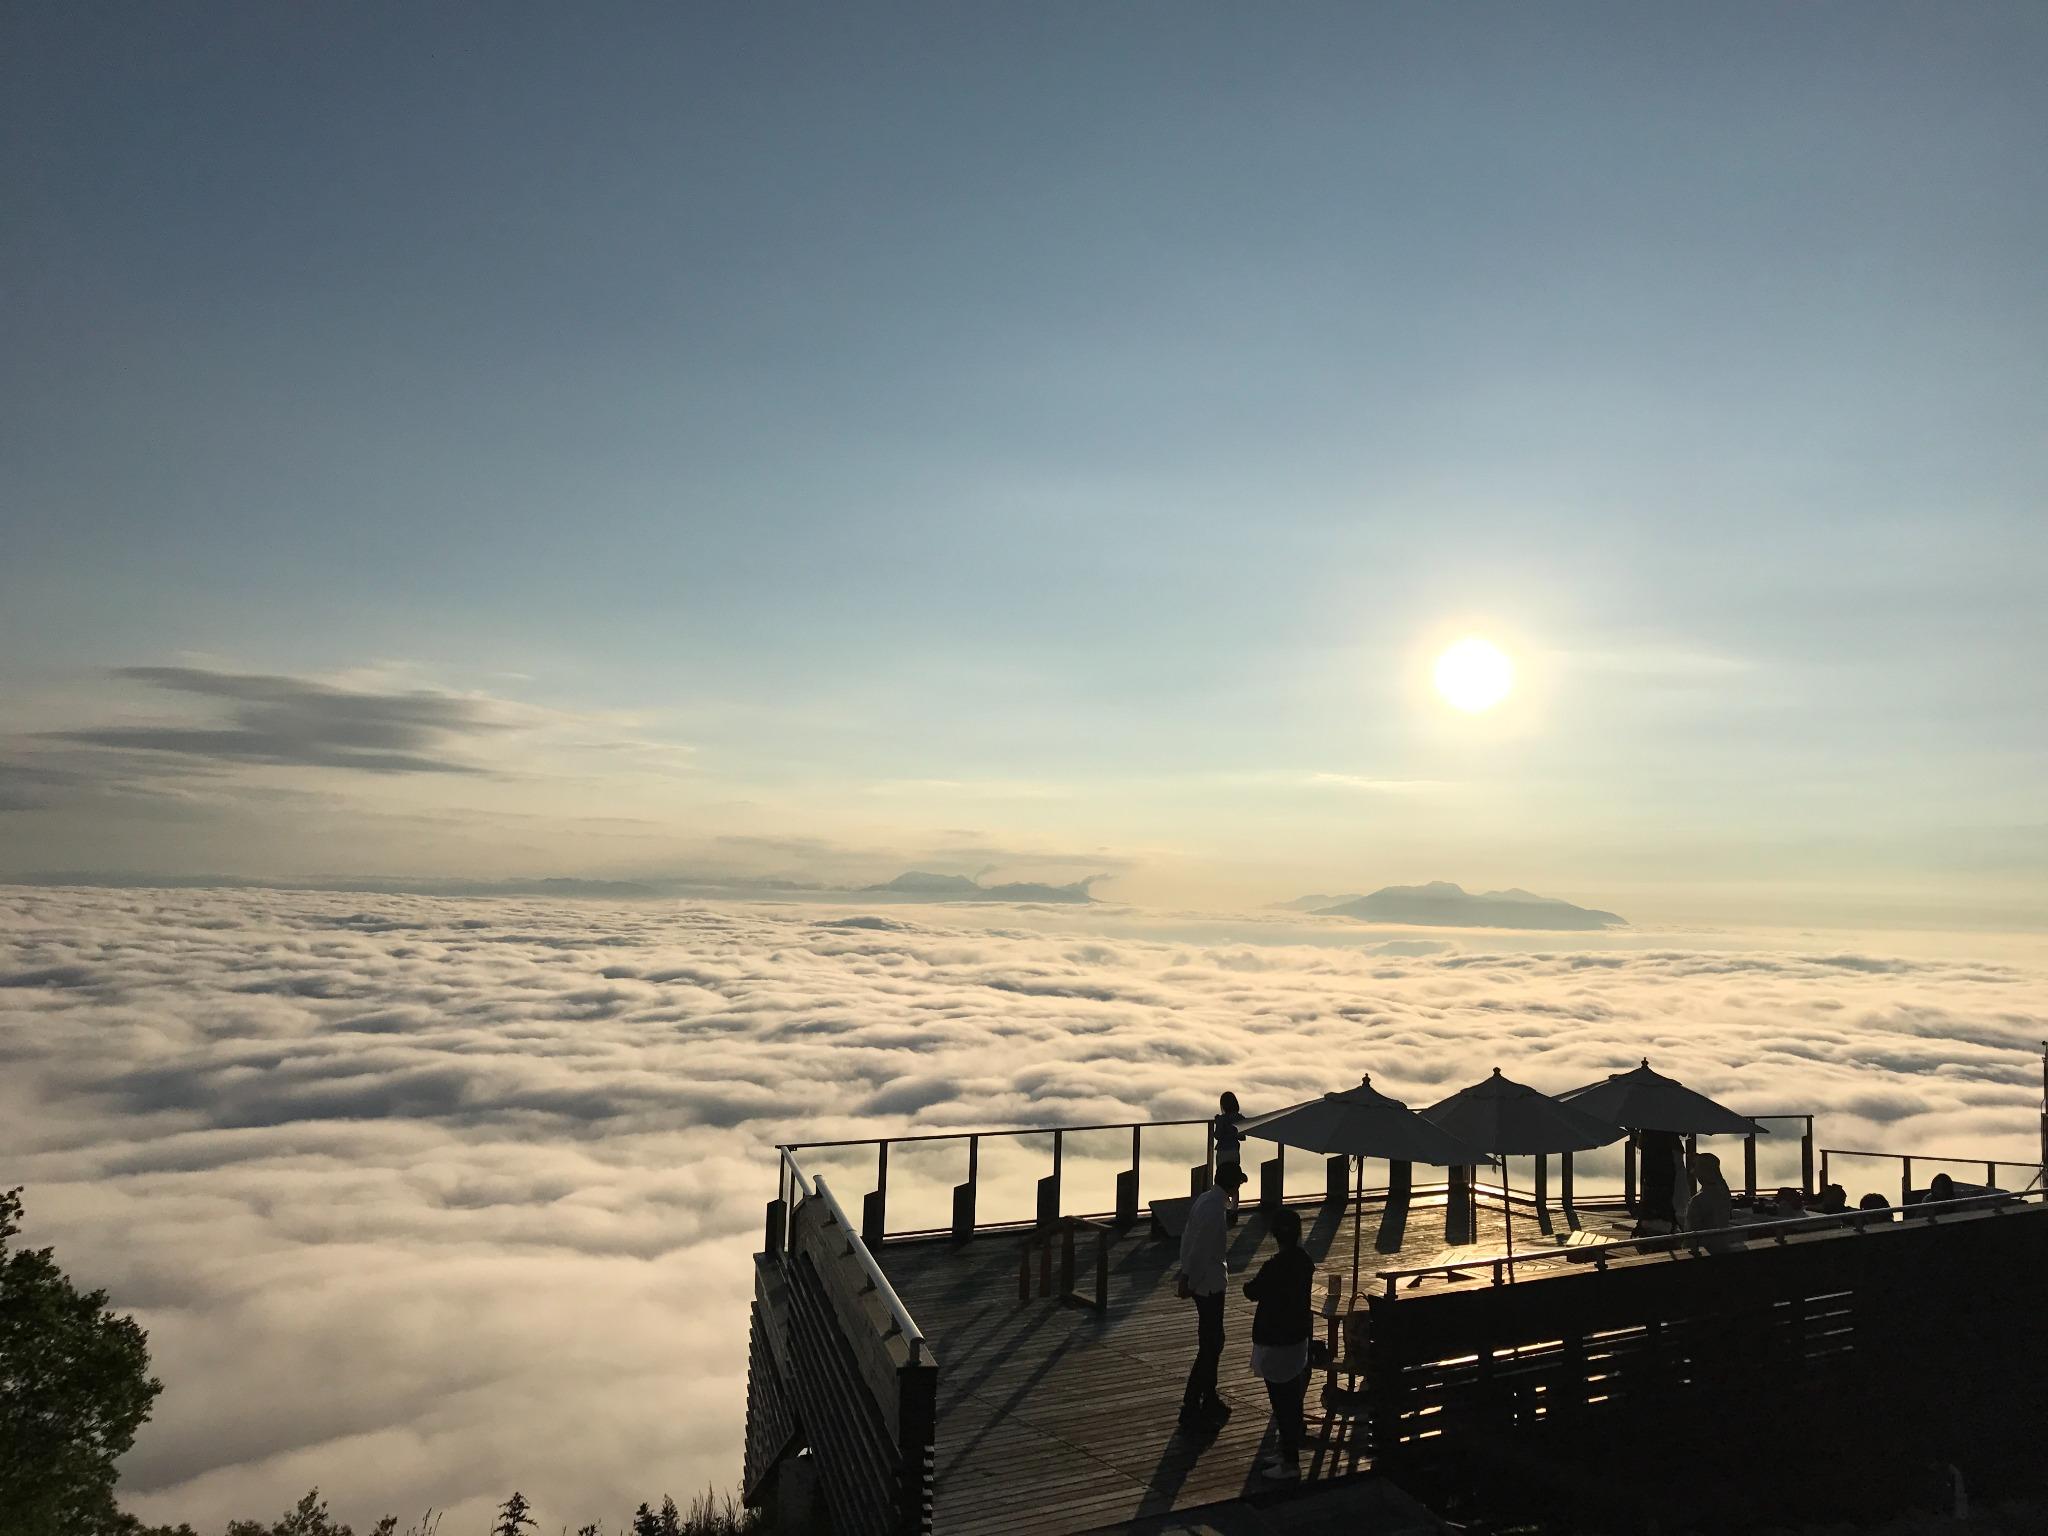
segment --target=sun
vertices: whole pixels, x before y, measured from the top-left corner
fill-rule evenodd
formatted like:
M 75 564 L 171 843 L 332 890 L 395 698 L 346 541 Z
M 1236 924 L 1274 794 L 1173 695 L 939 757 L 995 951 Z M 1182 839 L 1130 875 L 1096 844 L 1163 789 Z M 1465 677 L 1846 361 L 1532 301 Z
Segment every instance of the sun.
M 1476 714 L 1494 706 L 1507 696 L 1514 684 L 1514 665 L 1508 656 L 1490 641 L 1476 635 L 1463 638 L 1443 652 L 1435 664 L 1434 679 L 1438 691 L 1454 708 Z

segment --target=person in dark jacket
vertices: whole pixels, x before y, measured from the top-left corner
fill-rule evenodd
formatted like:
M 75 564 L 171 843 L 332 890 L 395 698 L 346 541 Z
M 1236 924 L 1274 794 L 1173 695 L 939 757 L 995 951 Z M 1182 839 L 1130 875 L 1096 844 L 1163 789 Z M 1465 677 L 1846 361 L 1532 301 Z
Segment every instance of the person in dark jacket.
M 1311 1300 L 1316 1266 L 1300 1246 L 1301 1222 L 1298 1211 L 1284 1207 L 1274 1213 L 1270 1226 L 1279 1248 L 1243 1286 L 1244 1294 L 1255 1303 L 1251 1370 L 1265 1381 L 1279 1441 L 1279 1452 L 1261 1471 L 1272 1481 L 1294 1481 L 1301 1477 L 1299 1459 L 1304 1436 L 1303 1404 L 1309 1377 L 1308 1354 L 1313 1321 Z

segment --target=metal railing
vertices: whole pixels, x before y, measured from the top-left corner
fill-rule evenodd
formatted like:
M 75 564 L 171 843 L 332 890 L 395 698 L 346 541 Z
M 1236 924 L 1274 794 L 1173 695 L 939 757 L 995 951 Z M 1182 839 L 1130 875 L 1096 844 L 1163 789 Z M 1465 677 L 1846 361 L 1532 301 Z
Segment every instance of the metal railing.
M 891 1239 L 969 1236 L 976 1232 L 1041 1228 L 1069 1214 L 1125 1225 L 1135 1220 L 1158 1191 L 1144 1189 L 1146 1132 L 1203 1128 L 1202 1160 L 1188 1167 L 1185 1185 L 1176 1172 L 1170 1195 L 1198 1194 L 1209 1180 L 1213 1156 L 1213 1121 L 1193 1118 L 933 1132 L 786 1143 L 777 1149 L 784 1154 L 874 1148 L 874 1189 L 862 1198 L 859 1233 L 872 1249 Z M 1477 1180 L 1371 1185 L 1355 1193 L 1369 1202 L 1397 1192 L 1422 1204 L 1458 1197 L 1534 1206 L 1542 1213 L 1637 1202 L 1635 1145 L 1632 1137 L 1625 1149 L 1620 1189 L 1578 1187 L 1571 1153 L 1561 1155 L 1554 1189 L 1547 1156 L 1535 1159 L 1534 1189 L 1526 1196 Z M 890 1228 L 891 1148 L 942 1142 L 964 1143 L 966 1179 L 953 1187 L 949 1225 Z M 983 1221 L 980 1209 L 982 1142 L 1027 1137 L 1050 1138 L 1050 1169 L 1037 1180 L 1032 1214 L 1008 1220 Z M 1067 1139 L 1080 1134 L 1128 1132 L 1130 1141 L 1127 1165 L 1117 1176 L 1114 1210 L 1068 1212 L 1063 1207 Z M 1334 1172 L 1327 1172 L 1320 1190 L 1286 1193 L 1288 1148 L 1274 1144 L 1271 1157 L 1256 1168 L 1248 1164 L 1245 1198 L 1266 1205 L 1355 1197 L 1349 1186 L 1340 1191 Z M 1801 1190 L 1814 1194 L 1814 1115 L 1801 1112 L 1752 1115 L 1753 1121 L 1791 1121 L 1800 1125 Z M 1757 1135 L 1745 1136 L 1741 1190 L 1753 1194 L 1757 1191 Z M 1295 1149 L 1297 1155 L 1327 1165 L 1335 1161 Z
M 1070 1213 L 1100 1220 L 1131 1221 L 1144 1206 L 1143 1173 L 1145 1132 L 1204 1127 L 1202 1162 L 1189 1167 L 1186 1187 L 1175 1192 L 1193 1194 L 1205 1187 L 1213 1148 L 1213 1122 L 1204 1118 L 920 1133 L 781 1144 L 778 1149 L 786 1159 L 796 1152 L 875 1148 L 875 1188 L 864 1197 L 860 1233 L 871 1247 L 891 1238 L 960 1237 L 979 1231 L 1042 1227 Z M 952 1142 L 965 1143 L 966 1179 L 953 1187 L 952 1222 L 944 1227 L 889 1228 L 890 1151 L 894 1146 Z M 1029 1218 L 985 1223 L 979 1219 L 981 1146 L 986 1140 L 1011 1140 L 1027 1137 L 1051 1137 L 1050 1172 L 1036 1180 L 1035 1210 Z M 1062 1210 L 1065 1155 L 1069 1135 L 1128 1131 L 1130 1138 L 1129 1165 L 1118 1175 L 1115 1211 L 1069 1213 Z
M 1824 1187 L 1829 1181 L 1832 1160 L 1836 1158 L 1859 1158 L 1897 1161 L 1900 1165 L 1901 1204 L 1911 1203 L 1914 1163 L 1983 1169 L 1986 1188 L 1997 1188 L 1999 1171 L 2003 1168 L 2031 1174 L 2027 1187 L 2040 1181 L 2043 1164 L 2015 1159 L 1986 1159 L 1979 1157 L 1950 1157 L 1919 1153 L 1909 1154 L 1854 1149 L 1824 1148 L 1820 1150 L 1821 1181 Z
M 781 1148 L 781 1160 L 793 1194 L 819 1199 L 837 1224 L 846 1234 L 850 1253 L 857 1259 L 871 1286 L 882 1300 L 889 1313 L 895 1330 L 907 1343 L 912 1365 L 921 1363 L 927 1346 L 925 1335 L 887 1277 L 859 1230 L 851 1222 L 822 1177 L 807 1175 L 788 1148 Z M 786 1239 L 779 1247 L 782 1252 L 788 1252 Z M 780 1197 L 787 1202 L 789 1194 Z
M 1948 1201 L 1823 1213 L 1810 1212 L 1800 1216 L 1697 1231 L 1686 1231 L 1618 1239 L 1605 1243 L 1573 1245 L 1410 1268 L 1376 1271 L 1388 1298 L 1396 1297 L 1403 1279 L 1413 1288 L 1431 1276 L 1463 1282 L 1490 1270 L 1493 1285 L 1513 1282 L 1517 1267 L 1546 1267 L 1561 1264 L 1590 1265 L 1599 1273 L 1618 1260 L 1676 1259 L 1682 1254 L 1697 1256 L 1710 1250 L 1751 1246 L 1760 1236 L 1779 1244 L 1796 1235 L 1842 1235 L 1913 1221 L 1938 1222 L 1944 1214 L 2005 1213 L 2025 1204 L 2048 1205 L 2048 1192 L 2036 1189 L 2021 1192 L 1964 1196 Z

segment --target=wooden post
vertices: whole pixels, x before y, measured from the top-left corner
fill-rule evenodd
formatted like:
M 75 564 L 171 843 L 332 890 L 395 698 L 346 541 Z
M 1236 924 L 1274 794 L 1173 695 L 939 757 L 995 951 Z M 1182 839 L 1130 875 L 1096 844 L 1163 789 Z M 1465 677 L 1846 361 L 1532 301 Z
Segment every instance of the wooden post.
M 1912 1187 L 1912 1157 L 1902 1157 L 1901 1197 L 1900 1204 L 1902 1208 L 1910 1202 Z
M 1814 1117 L 1810 1115 L 1804 1117 L 1804 1129 L 1801 1144 L 1802 1193 L 1809 1196 L 1815 1193 L 1814 1178 Z
M 1053 1131 L 1053 1172 L 1037 1181 L 1035 1224 L 1041 1231 L 1051 1228 L 1060 1218 L 1063 1151 L 1063 1132 Z
M 878 1141 L 877 1187 L 863 1198 L 861 1221 L 861 1238 L 871 1250 L 879 1250 L 886 1235 L 886 1224 L 888 1157 L 889 1144 L 887 1140 Z
M 1378 1252 L 1387 1253 L 1398 1251 L 1404 1240 L 1412 1193 L 1413 1163 L 1406 1161 L 1390 1161 L 1387 1191 L 1379 1233 L 1375 1245 Z
M 1985 1185 L 1987 1189 L 1997 1188 L 1997 1170 L 1998 1166 L 1995 1162 L 1987 1161 L 1985 1165 Z
M 1209 1166 L 1205 1163 L 1190 1166 L 1190 1197 L 1198 1196 L 1210 1188 L 1211 1174 Z
M 1350 1192 L 1350 1168 L 1347 1156 L 1330 1156 L 1326 1161 L 1326 1202 L 1341 1203 L 1348 1201 Z
M 1053 1134 L 1053 1163 L 1052 1174 L 1054 1191 L 1053 1206 L 1053 1215 L 1057 1219 L 1062 1205 L 1060 1194 L 1063 1176 L 1063 1148 L 1064 1132 L 1056 1129 Z
M 1752 1132 L 1744 1137 L 1744 1192 L 1753 1198 L 1756 1193 L 1757 1161 L 1756 1135 Z
M 1278 1209 L 1284 1202 L 1284 1164 L 1282 1155 L 1260 1163 L 1260 1207 L 1269 1211 Z
M 1553 1230 L 1548 1203 L 1548 1158 L 1546 1154 L 1537 1154 L 1534 1163 L 1533 1196 L 1539 1230 L 1546 1236 L 1551 1235 Z
M 1561 1155 L 1560 1186 L 1560 1203 L 1566 1217 L 1568 1226 L 1576 1230 L 1578 1225 L 1574 1203 L 1574 1154 L 1567 1152 Z
M 964 1242 L 972 1236 L 976 1223 L 978 1179 L 978 1136 L 970 1136 L 967 1177 L 965 1183 L 953 1187 L 952 1232 L 954 1241 Z
M 1059 1295 L 1064 1298 L 1072 1295 L 1075 1290 L 1076 1271 L 1075 1238 L 1075 1225 L 1072 1220 L 1062 1223 Z
M 1632 1211 L 1637 1208 L 1637 1134 L 1631 1130 L 1626 1143 L 1624 1169 L 1624 1203 Z
M 1098 1230 L 1095 1257 L 1095 1304 L 1098 1311 L 1106 1313 L 1109 1284 L 1109 1237 L 1107 1232 Z
M 878 1143 L 877 1183 L 875 1190 L 863 1200 L 862 1239 L 871 1250 L 879 1248 L 886 1234 L 886 1220 L 889 1141 L 883 1140 Z
M 1454 1245 L 1466 1244 L 1473 1240 L 1472 1221 L 1471 1170 L 1462 1166 L 1454 1166 L 1448 1170 L 1447 1198 L 1444 1236 L 1446 1243 Z
M 786 1242 L 788 1210 L 787 1201 L 779 1197 L 766 1205 L 766 1227 L 763 1252 L 772 1257 L 781 1253 Z
M 1116 1200 L 1114 1218 L 1115 1224 L 1120 1227 L 1129 1227 L 1136 1222 L 1139 1207 L 1137 1173 L 1133 1168 L 1119 1171 L 1116 1180 Z

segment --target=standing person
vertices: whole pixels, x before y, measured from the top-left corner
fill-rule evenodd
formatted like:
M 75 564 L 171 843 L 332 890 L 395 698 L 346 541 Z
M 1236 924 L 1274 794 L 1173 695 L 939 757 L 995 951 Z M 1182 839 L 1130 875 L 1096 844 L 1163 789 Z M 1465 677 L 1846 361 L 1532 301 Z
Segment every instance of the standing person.
M 1191 1203 L 1181 1241 L 1177 1294 L 1194 1302 L 1197 1315 L 1197 1353 L 1186 1384 L 1178 1422 L 1186 1430 L 1214 1429 L 1230 1416 L 1231 1409 L 1217 1391 L 1218 1366 L 1224 1343 L 1223 1316 L 1224 1291 L 1227 1284 L 1228 1194 L 1243 1177 L 1241 1169 L 1233 1165 L 1220 1170 L 1214 1183 Z
M 1261 1472 L 1270 1481 L 1294 1481 L 1300 1479 L 1300 1453 L 1304 1437 L 1303 1404 L 1309 1379 L 1309 1343 L 1313 1327 L 1312 1298 L 1315 1264 L 1300 1247 L 1301 1221 L 1298 1211 L 1285 1206 L 1274 1213 L 1271 1229 L 1279 1248 L 1243 1287 L 1245 1295 L 1257 1303 L 1253 1326 L 1252 1371 L 1266 1383 L 1280 1449 Z
M 1240 1127 L 1243 1118 L 1237 1096 L 1227 1091 L 1220 1096 L 1219 1111 L 1212 1121 L 1216 1182 L 1223 1183 L 1222 1172 L 1227 1166 L 1237 1171 L 1238 1176 L 1227 1191 L 1230 1208 L 1234 1211 L 1239 1203 L 1239 1191 L 1244 1181 L 1242 1166 L 1242 1144 L 1246 1138 Z

